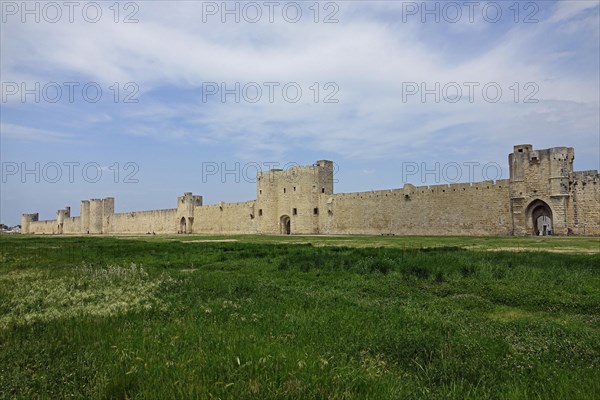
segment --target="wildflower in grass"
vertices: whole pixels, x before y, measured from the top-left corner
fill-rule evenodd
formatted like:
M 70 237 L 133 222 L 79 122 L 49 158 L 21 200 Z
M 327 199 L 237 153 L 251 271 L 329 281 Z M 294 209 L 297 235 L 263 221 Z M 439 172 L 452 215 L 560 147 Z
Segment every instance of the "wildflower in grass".
M 104 266 L 95 266 L 87 264 L 81 264 L 62 276 L 54 277 L 49 274 L 33 273 L 7 274 L 2 277 L 10 282 L 6 286 L 8 293 L 9 312 L 0 316 L 0 328 L 5 328 L 11 325 L 25 325 L 38 321 L 47 321 L 84 315 L 103 316 L 110 316 L 133 311 L 150 311 L 153 307 L 164 308 L 164 304 L 158 295 L 160 288 L 171 284 L 176 281 L 166 275 L 151 279 L 143 266 L 131 263 L 127 266 L 110 265 Z M 22 279 L 25 275 L 29 279 Z

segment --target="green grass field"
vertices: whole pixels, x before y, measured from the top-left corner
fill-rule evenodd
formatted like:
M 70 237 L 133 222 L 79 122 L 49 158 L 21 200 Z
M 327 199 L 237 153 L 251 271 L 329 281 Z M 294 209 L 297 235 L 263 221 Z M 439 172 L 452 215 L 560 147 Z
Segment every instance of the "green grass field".
M 1 398 L 163 399 L 182 398 L 215 399 L 596 399 L 600 397 L 600 238 L 536 238 L 304 236 L 279 237 L 259 236 L 212 237 L 202 236 L 98 237 L 2 236 L 0 240 L 0 394 Z

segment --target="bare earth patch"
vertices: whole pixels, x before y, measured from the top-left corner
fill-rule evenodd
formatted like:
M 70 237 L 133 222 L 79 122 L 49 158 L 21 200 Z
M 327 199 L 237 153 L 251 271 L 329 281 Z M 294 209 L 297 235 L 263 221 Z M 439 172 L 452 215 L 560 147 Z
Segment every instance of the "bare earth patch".
M 181 241 L 181 243 L 201 243 L 220 242 L 238 242 L 238 240 L 236 239 L 203 239 L 201 240 L 195 240 Z
M 575 253 L 596 254 L 600 253 L 600 249 L 588 248 L 587 249 L 581 248 L 572 247 L 552 248 L 546 248 L 524 247 L 511 247 L 505 246 L 503 247 L 485 248 L 478 246 L 466 246 L 465 249 L 472 250 L 500 251 L 536 251 L 558 253 Z

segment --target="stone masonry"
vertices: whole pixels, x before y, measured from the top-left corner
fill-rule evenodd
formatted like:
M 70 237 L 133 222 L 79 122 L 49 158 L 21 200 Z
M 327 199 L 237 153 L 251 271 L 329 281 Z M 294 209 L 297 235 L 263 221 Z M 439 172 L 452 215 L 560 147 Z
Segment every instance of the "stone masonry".
M 574 148 L 558 147 L 535 151 L 530 144 L 516 146 L 508 158 L 510 178 L 503 180 L 418 187 L 408 184 L 399 189 L 335 194 L 333 188 L 333 161 L 322 160 L 307 166 L 258 173 L 256 201 L 202 205 L 202 197 L 188 192 L 177 199 L 177 208 L 171 209 L 121 213 L 114 213 L 114 198 L 83 200 L 80 206 L 80 217 L 71 217 L 70 207 L 57 211 L 56 220 L 39 221 L 38 213 L 22 215 L 22 233 L 37 234 L 144 234 L 150 232 L 161 234 L 355 234 L 436 235 L 600 235 L 600 195 L 598 170 L 573 172 Z

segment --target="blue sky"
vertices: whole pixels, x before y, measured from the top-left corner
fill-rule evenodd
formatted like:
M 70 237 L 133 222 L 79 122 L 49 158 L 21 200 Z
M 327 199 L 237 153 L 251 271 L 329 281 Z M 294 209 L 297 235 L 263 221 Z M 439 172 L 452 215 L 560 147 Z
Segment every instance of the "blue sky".
M 40 212 L 40 219 L 54 219 L 55 211 L 69 204 L 78 216 L 80 199 L 115 196 L 117 212 L 175 207 L 176 197 L 189 190 L 204 196 L 204 204 L 255 199 L 253 178 L 256 164 L 268 170 L 268 163 L 307 165 L 324 158 L 336 161 L 336 193 L 401 187 L 406 181 L 416 185 L 454 182 L 456 165 L 460 165 L 461 181 L 469 181 L 467 163 L 475 163 L 473 180 L 482 179 L 484 165 L 499 165 L 503 169 L 490 177 L 508 177 L 507 156 L 514 144 L 531 143 L 535 147 L 574 146 L 577 170 L 600 169 L 599 1 L 477 2 L 471 11 L 463 2 L 424 2 L 364 1 L 310 2 L 274 2 L 272 18 L 265 2 L 226 2 L 229 10 L 239 7 L 239 23 L 233 14 L 223 13 L 222 2 L 156 1 L 120 2 L 116 16 L 114 2 L 81 2 L 71 11 L 58 1 L 58 10 L 39 2 L 27 2 L 28 14 L 20 2 L 2 1 L 0 80 L 2 84 L 0 134 L 2 170 L 0 222 L 17 225 L 23 212 Z M 221 98 L 221 84 L 234 91 L 239 82 L 239 103 L 233 93 Z M 439 172 L 406 174 L 415 164 L 420 169 Z M 91 102 L 97 87 L 103 91 L 97 102 Z M 40 172 L 22 175 L 23 168 L 35 171 L 37 164 Z M 238 171 L 221 176 L 221 169 Z M 422 99 L 422 88 L 432 91 Z M 94 182 L 98 167 L 103 175 Z M 56 165 L 63 175 L 56 180 Z M 23 97 L 22 88 L 34 92 Z M 137 103 L 125 102 L 127 94 Z M 256 86 L 263 92 L 257 100 Z M 69 85 L 75 89 L 69 100 Z M 88 98 L 81 90 L 87 84 Z M 73 166 L 71 183 L 68 164 Z M 303 94 L 294 98 L 297 87 Z

